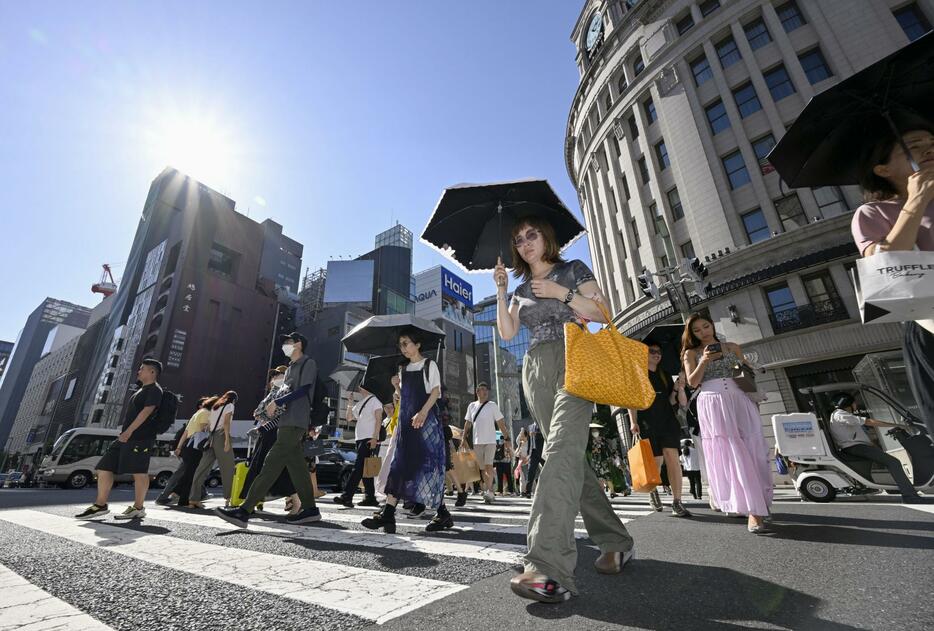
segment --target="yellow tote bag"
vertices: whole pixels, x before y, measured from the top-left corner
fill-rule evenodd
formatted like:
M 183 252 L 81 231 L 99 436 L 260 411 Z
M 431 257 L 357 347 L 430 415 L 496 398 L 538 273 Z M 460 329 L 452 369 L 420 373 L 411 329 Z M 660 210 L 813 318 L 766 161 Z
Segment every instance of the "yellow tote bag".
M 595 301 L 609 324 L 596 333 L 592 333 L 585 327 L 575 323 L 565 323 L 565 359 L 566 363 L 565 390 L 575 396 L 595 403 L 642 410 L 649 408 L 655 397 L 655 391 L 648 378 L 648 347 L 642 343 L 623 336 L 617 329 L 603 305 Z

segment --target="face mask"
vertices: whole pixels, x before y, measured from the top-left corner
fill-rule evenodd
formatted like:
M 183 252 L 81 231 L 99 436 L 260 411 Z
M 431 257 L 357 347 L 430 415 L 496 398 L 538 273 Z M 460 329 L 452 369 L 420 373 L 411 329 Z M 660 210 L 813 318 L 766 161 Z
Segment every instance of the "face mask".
M 283 344 L 282 349 L 283 354 L 287 356 L 287 357 L 291 357 L 292 354 L 294 350 L 294 345 L 292 344 Z
M 280 377 L 273 379 L 271 383 L 275 387 L 279 387 L 283 385 L 284 383 L 284 377 Z
M 599 437 L 599 432 L 597 431 L 592 431 L 592 437 L 597 438 Z

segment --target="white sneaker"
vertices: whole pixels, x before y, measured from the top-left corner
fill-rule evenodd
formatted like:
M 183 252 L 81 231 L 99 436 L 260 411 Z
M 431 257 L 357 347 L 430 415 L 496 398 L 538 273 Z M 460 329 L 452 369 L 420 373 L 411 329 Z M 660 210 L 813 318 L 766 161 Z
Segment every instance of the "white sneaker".
M 493 504 L 495 499 L 495 497 L 493 493 L 489 491 L 483 493 L 483 499 L 486 504 Z
M 146 515 L 145 508 L 137 508 L 133 505 L 129 505 L 123 513 L 114 516 L 115 519 L 122 520 L 143 519 Z

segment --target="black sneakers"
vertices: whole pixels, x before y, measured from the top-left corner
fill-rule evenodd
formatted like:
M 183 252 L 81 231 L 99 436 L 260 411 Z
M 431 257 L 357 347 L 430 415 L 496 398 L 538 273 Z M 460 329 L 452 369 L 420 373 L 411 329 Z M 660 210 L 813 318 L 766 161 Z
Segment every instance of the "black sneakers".
M 382 529 L 387 534 L 393 534 L 396 532 L 395 507 L 386 505 L 381 510 L 374 513 L 373 516 L 362 520 L 361 524 L 365 527 L 371 530 L 377 530 Z
M 339 495 L 333 498 L 334 503 L 340 506 L 347 508 L 353 508 L 354 506 L 353 500 L 342 495 Z
M 450 512 L 446 511 L 438 511 L 433 519 L 426 526 L 426 532 L 437 532 L 454 527 L 454 522 Z
M 239 506 L 235 508 L 215 508 L 213 512 L 217 516 L 231 524 L 239 528 L 246 528 L 251 514 Z
M 286 518 L 286 522 L 292 524 L 303 524 L 321 521 L 321 515 L 319 509 L 315 507 L 303 509 L 297 513 L 288 515 Z
M 367 497 L 362 501 L 356 504 L 357 506 L 366 507 L 378 507 L 379 503 L 375 497 Z
M 109 509 L 107 505 L 100 506 L 96 504 L 92 504 L 92 505 L 74 517 L 77 519 L 82 520 L 89 520 L 109 514 Z

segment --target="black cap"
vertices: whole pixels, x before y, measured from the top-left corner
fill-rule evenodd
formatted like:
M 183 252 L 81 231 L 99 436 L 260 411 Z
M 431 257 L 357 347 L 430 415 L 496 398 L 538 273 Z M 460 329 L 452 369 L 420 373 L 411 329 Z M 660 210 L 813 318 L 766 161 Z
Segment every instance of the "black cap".
M 308 346 L 307 340 L 305 336 L 301 334 L 296 331 L 280 337 L 280 342 L 293 341 L 302 343 L 303 352 L 307 352 Z

